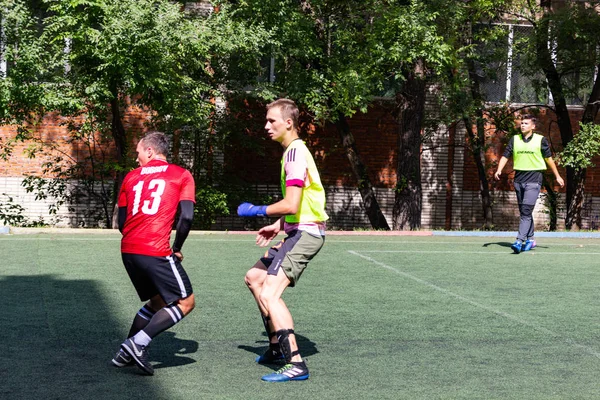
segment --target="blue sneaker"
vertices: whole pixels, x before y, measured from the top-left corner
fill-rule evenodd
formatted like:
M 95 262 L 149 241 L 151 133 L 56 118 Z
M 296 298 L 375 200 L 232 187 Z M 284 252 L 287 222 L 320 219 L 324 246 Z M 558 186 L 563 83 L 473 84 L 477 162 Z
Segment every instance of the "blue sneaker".
M 528 240 L 523 244 L 522 251 L 529 251 L 535 248 L 536 247 L 536 243 L 535 239 L 531 240 Z
M 522 251 L 523 247 L 523 242 L 519 240 L 516 240 L 511 246 L 511 249 L 515 252 L 513 253 L 518 254 Z
M 283 382 L 297 380 L 305 380 L 309 378 L 309 372 L 304 361 L 299 362 L 294 362 L 287 364 L 275 372 L 264 376 L 261 379 L 268 382 Z

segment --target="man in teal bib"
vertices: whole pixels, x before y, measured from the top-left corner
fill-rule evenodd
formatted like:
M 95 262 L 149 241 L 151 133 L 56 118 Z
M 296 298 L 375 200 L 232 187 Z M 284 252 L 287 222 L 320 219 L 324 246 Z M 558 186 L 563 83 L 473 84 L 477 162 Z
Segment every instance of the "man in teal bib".
M 517 255 L 522 251 L 528 251 L 535 247 L 533 211 L 542 186 L 543 173 L 549 166 L 558 184 L 563 187 L 564 183 L 552 158 L 551 150 L 547 139 L 543 136 L 533 132 L 537 118 L 529 114 L 523 116 L 520 124 L 522 133 L 511 138 L 499 162 L 497 170 L 494 176 L 496 180 L 500 180 L 500 175 L 508 160 L 512 155 L 515 173 L 514 186 L 518 201 L 520 216 L 520 221 L 517 240 L 510 246 Z

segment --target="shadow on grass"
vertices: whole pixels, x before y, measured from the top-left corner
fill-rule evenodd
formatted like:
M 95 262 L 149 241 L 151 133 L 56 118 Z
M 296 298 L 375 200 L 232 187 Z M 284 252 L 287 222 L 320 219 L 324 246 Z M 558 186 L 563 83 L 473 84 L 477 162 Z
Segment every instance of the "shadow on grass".
M 487 243 L 483 244 L 483 247 L 497 246 L 510 248 L 513 243 L 514 242 L 490 242 L 492 243 Z
M 511 247 L 514 242 L 490 242 L 492 243 L 487 243 L 483 244 L 483 247 L 497 246 L 509 248 L 512 253 L 516 255 L 518 253 L 514 253 L 511 248 Z M 546 246 L 542 246 L 538 245 L 534 248 L 549 248 Z
M 191 340 L 179 339 L 175 337 L 175 333 L 167 331 L 162 333 L 153 340 L 152 346 L 150 349 L 150 361 L 152 362 L 155 369 L 165 368 L 186 365 L 196 362 L 197 361 L 184 355 L 187 354 L 194 354 L 198 349 L 198 342 Z
M 122 340 L 123 330 L 122 321 L 117 321 L 111 314 L 109 304 L 105 303 L 106 288 L 100 286 L 98 282 L 89 280 L 65 280 L 52 275 L 12 276 L 0 278 L 0 292 L 5 300 L 3 311 L 0 315 L 0 375 L 2 379 L 0 386 L 0 399 L 103 399 L 160 398 L 163 394 L 155 377 L 141 376 L 136 367 L 119 369 L 112 366 L 110 360 L 118 349 Z M 195 352 L 198 346 L 197 342 L 176 339 L 174 333 L 166 332 L 158 338 L 151 360 L 158 362 L 157 368 L 188 364 L 194 360 L 179 355 Z

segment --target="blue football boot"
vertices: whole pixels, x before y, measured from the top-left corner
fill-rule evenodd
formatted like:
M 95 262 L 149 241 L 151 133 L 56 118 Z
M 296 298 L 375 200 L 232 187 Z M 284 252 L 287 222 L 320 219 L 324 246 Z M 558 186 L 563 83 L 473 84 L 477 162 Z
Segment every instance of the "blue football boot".
M 523 245 L 522 250 L 523 251 L 529 251 L 535 248 L 536 247 L 536 243 L 535 239 L 531 240 L 528 239 Z
M 305 380 L 309 378 L 309 372 L 304 361 L 299 362 L 292 362 L 287 364 L 275 372 L 264 376 L 261 379 L 268 382 L 283 382 L 297 380 Z
M 523 247 L 523 243 L 521 240 L 517 240 L 511 245 L 511 249 L 515 252 L 513 253 L 518 254 L 522 251 Z

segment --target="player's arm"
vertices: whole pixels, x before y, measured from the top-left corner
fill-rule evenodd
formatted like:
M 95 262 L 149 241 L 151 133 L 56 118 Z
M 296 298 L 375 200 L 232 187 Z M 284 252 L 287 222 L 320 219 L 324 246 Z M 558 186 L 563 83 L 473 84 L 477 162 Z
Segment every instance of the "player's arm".
M 544 159 L 546 163 L 550 168 L 554 175 L 557 182 L 562 187 L 564 187 L 564 181 L 562 177 L 560 175 L 556 166 L 555 162 L 554 162 L 552 157 L 546 157 L 548 158 L 544 158 Z
M 118 229 L 122 234 L 126 221 L 128 212 L 127 207 L 128 202 L 127 199 L 127 190 L 130 174 L 127 174 L 122 183 L 120 188 L 119 193 L 117 204 L 118 208 L 118 216 L 117 214 L 118 222 Z
M 238 215 L 243 217 L 264 216 L 281 216 L 297 214 L 300 206 L 302 196 L 303 188 L 307 173 L 307 162 L 306 157 L 301 153 L 306 150 L 300 149 L 297 155 L 295 151 L 291 157 L 287 157 L 284 165 L 285 173 L 285 182 L 286 186 L 284 199 L 271 205 L 255 206 L 249 203 L 243 203 L 238 208 Z
M 259 230 L 256 237 L 256 244 L 263 247 L 267 246 L 277 235 L 282 229 L 283 231 L 285 218 L 283 215 L 282 217 L 272 224 L 264 227 Z
M 183 200 L 179 202 L 180 215 L 176 227 L 176 233 L 172 248 L 173 252 L 180 260 L 183 258 L 181 254 L 181 249 L 191 229 L 194 213 L 194 202 L 190 200 Z
M 285 198 L 267 207 L 267 215 L 277 216 L 292 215 L 297 213 L 300 205 L 302 194 L 303 188 L 298 186 L 287 186 L 286 191 Z
M 278 202 L 271 205 L 265 205 L 257 206 L 250 203 L 243 203 L 239 206 L 237 211 L 239 216 L 245 217 L 268 216 L 276 216 L 293 215 L 297 213 L 298 211 L 302 195 L 303 188 L 298 186 L 288 186 L 286 189 L 286 194 L 284 198 Z
M 562 187 L 564 187 L 564 180 L 560 175 L 558 171 L 557 167 L 552 157 L 552 153 L 550 145 L 546 137 L 543 137 L 541 141 L 541 150 L 546 164 L 551 170 L 554 175 L 557 182 Z
M 494 174 L 494 178 L 499 181 L 500 177 L 500 176 L 510 157 L 512 157 L 513 150 L 514 144 L 514 137 L 515 136 L 511 137 L 499 162 L 496 172 Z
M 127 216 L 127 207 L 119 207 L 118 210 L 118 229 L 122 234 L 123 230 L 126 220 Z
M 500 174 L 501 176 L 502 171 L 506 165 L 508 161 L 508 158 L 504 156 L 502 156 L 500 160 L 498 165 L 497 170 L 494 175 L 495 179 L 498 180 L 500 179 Z

